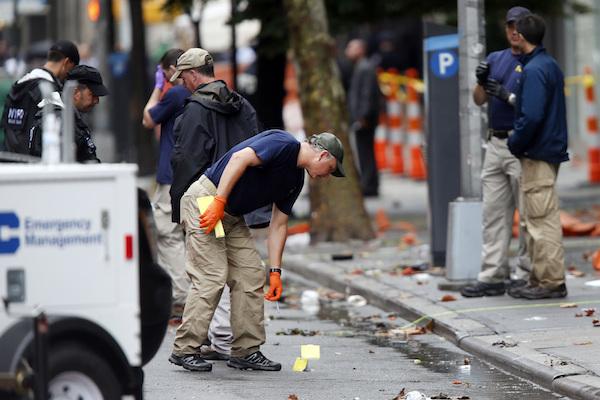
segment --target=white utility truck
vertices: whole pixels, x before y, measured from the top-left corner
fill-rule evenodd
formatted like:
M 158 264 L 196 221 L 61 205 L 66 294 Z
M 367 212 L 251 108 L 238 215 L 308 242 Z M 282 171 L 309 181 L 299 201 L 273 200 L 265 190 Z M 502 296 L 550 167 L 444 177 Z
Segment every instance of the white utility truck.
M 142 397 L 142 365 L 154 355 L 164 335 L 170 311 L 170 282 L 152 257 L 152 222 L 149 204 L 138 209 L 138 195 L 136 187 L 136 166 L 124 164 L 83 165 L 79 164 L 13 164 L 1 163 L 0 168 L 0 294 L 5 304 L 0 307 L 0 398 L 39 398 L 35 393 L 46 385 L 51 399 L 121 399 L 126 393 L 137 399 Z M 140 285 L 145 286 L 146 297 L 141 293 Z

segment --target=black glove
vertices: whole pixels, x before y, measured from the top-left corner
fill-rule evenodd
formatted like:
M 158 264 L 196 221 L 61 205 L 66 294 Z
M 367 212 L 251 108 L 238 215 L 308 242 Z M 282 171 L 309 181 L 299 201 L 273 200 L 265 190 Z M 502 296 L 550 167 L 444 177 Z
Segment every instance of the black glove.
M 485 86 L 486 83 L 489 75 L 490 70 L 489 69 L 489 63 L 486 61 L 481 61 L 477 67 L 475 72 L 477 80 L 477 83 L 481 86 Z
M 493 79 L 488 79 L 484 87 L 485 91 L 488 95 L 497 97 L 501 100 L 512 105 L 514 104 L 514 95 L 501 85 L 497 80 Z

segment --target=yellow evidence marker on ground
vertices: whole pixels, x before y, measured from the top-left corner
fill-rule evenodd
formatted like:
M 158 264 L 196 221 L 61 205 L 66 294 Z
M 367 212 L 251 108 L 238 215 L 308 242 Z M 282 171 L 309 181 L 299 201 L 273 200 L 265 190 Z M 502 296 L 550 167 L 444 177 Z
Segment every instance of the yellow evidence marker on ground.
M 316 360 L 320 359 L 320 346 L 318 345 L 301 345 L 301 358 L 307 359 L 316 359 Z
M 293 367 L 293 371 L 296 372 L 302 372 L 307 370 L 308 366 L 308 360 L 300 357 L 297 357 L 294 363 Z
M 197 204 L 201 215 L 204 213 L 213 200 L 215 196 L 205 196 L 197 198 Z M 215 237 L 220 238 L 225 237 L 224 229 L 221 220 L 219 220 L 214 229 Z

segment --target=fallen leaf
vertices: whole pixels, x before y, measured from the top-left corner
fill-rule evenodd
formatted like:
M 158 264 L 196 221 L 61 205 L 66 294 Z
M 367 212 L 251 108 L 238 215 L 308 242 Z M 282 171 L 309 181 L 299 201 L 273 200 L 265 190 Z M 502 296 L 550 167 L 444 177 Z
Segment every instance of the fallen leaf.
M 470 365 L 471 363 L 470 359 L 467 357 L 465 357 L 463 361 L 463 364 L 466 365 Z
M 600 320 L 598 319 L 594 319 L 592 322 L 593 326 L 596 327 L 600 327 Z
M 575 265 L 572 265 L 567 268 L 567 269 L 570 275 L 574 276 L 575 277 L 583 277 L 587 274 L 586 273 L 578 269 Z
M 393 398 L 391 399 L 394 400 L 404 400 L 405 396 L 405 388 L 402 388 L 400 392 Z
M 445 302 L 456 301 L 456 299 L 453 295 L 445 294 L 441 299 L 442 302 Z
M 458 380 L 454 380 L 453 379 L 452 384 L 457 385 L 459 385 L 463 383 L 462 381 Z
M 561 305 L 560 303 L 560 308 L 576 308 L 577 306 L 577 304 L 575 303 L 562 303 Z
M 585 308 L 581 310 L 586 317 L 590 317 L 592 316 L 596 313 L 596 309 L 594 308 Z
M 586 345 L 590 345 L 594 343 L 591 341 L 584 341 L 582 342 L 574 342 L 574 345 L 579 345 L 581 346 Z
M 429 399 L 436 400 L 451 400 L 451 398 L 447 395 L 443 393 L 439 393 L 441 394 L 433 396 Z
M 288 397 L 288 400 L 299 400 L 298 396 L 294 394 L 290 394 Z

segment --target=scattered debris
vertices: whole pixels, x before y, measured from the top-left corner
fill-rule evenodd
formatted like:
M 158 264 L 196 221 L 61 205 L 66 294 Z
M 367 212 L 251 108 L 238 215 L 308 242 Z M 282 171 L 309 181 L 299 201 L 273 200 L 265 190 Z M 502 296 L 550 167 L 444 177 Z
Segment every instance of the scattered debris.
M 307 314 L 311 315 L 315 315 L 319 312 L 320 308 L 319 297 L 319 293 L 314 290 L 303 290 L 300 301 L 302 306 L 302 310 L 306 312 Z
M 440 301 L 445 302 L 456 301 L 456 297 L 452 295 L 448 294 L 447 294 L 443 296 Z
M 575 265 L 572 265 L 567 268 L 569 274 L 575 277 L 583 277 L 587 274 L 586 273 L 578 269 Z
M 289 236 L 297 234 L 306 233 L 310 232 L 310 224 L 306 222 L 301 222 L 288 227 L 287 231 L 287 235 Z
M 418 391 L 410 391 L 412 392 L 408 392 L 405 397 L 405 400 L 427 400 L 426 396 L 420 392 Z
M 308 371 L 308 360 L 301 357 L 297 357 L 295 360 L 292 370 L 295 372 L 304 372 Z
M 589 317 L 590 317 L 594 316 L 597 310 L 594 308 L 585 308 L 581 310 L 584 316 Z
M 375 220 L 378 232 L 384 232 L 390 229 L 391 225 L 390 221 L 384 209 L 378 209 L 376 212 L 375 216 Z
M 320 332 L 319 331 L 311 330 L 305 330 L 298 328 L 292 328 L 294 329 L 289 329 L 276 332 L 276 335 L 293 336 L 293 335 L 308 336 L 314 336 L 320 334 Z
M 322 292 L 320 292 L 320 297 L 327 300 L 337 301 L 342 300 L 345 298 L 345 294 L 332 290 L 326 290 Z
M 418 285 L 420 285 L 427 284 L 429 281 L 431 277 L 428 273 L 419 273 L 414 275 L 414 279 L 415 279 Z
M 347 303 L 355 307 L 361 307 L 366 305 L 367 304 L 367 300 L 362 296 L 358 295 L 352 295 L 347 298 Z
M 542 321 L 547 319 L 546 317 L 536 316 L 533 316 L 531 317 L 523 319 L 526 321 Z
M 350 260 L 354 258 L 354 254 L 351 252 L 345 252 L 343 253 L 332 254 L 331 256 L 331 259 L 335 261 Z
M 376 353 L 372 350 L 367 351 L 371 354 L 372 354 Z
M 600 327 L 600 321 L 599 319 L 595 319 L 591 321 L 593 322 L 592 323 L 594 327 Z
M 589 345 L 593 344 L 593 342 L 591 341 L 584 341 L 580 342 L 575 342 L 572 344 L 580 346 Z
M 454 385 L 461 385 L 463 382 L 459 380 L 453 380 L 452 383 Z
M 405 388 L 402 388 L 400 392 L 393 398 L 391 399 L 394 400 L 404 400 L 405 398 Z
M 408 234 L 403 235 L 401 239 L 401 243 L 405 245 L 412 246 L 416 245 L 418 243 L 418 239 L 416 235 L 413 233 L 406 233 Z
M 563 303 L 558 307 L 563 308 L 576 308 L 578 305 L 575 303 Z
M 576 313 L 575 316 L 576 318 L 583 317 L 583 313 Z
M 364 275 L 364 270 L 361 268 L 354 268 L 350 273 L 350 275 Z
M 500 340 L 493 343 L 492 346 L 497 346 L 503 348 L 507 348 L 516 347 L 518 343 L 514 342 L 508 342 L 504 340 Z
M 288 400 L 299 400 L 298 396 L 294 394 L 290 394 L 288 397 Z
M 465 357 L 463 361 L 464 365 L 469 365 L 471 364 L 471 360 L 467 357 Z
M 422 363 L 423 362 L 419 359 L 414 359 L 413 362 L 414 364 L 418 365 Z

